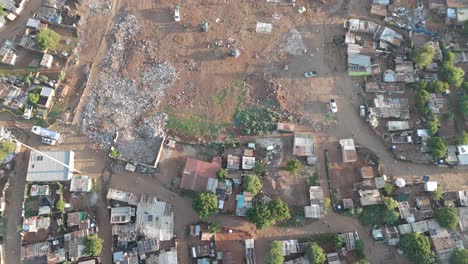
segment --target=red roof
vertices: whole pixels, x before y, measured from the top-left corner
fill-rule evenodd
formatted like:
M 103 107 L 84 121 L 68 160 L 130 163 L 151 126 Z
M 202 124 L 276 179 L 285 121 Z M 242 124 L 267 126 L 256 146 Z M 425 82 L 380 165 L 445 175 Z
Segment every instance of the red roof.
M 188 158 L 185 166 L 183 172 L 182 178 L 180 184 L 180 188 L 191 190 L 198 192 L 202 192 L 207 191 L 208 180 L 211 178 L 216 179 L 216 173 L 221 169 L 220 165 L 216 163 L 212 163 Z

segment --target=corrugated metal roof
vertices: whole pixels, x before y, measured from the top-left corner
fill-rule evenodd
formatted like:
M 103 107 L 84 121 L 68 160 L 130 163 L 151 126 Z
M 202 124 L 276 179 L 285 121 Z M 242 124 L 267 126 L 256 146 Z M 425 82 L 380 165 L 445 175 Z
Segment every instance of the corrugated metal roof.
M 208 181 L 209 178 L 216 179 L 216 174 L 222 167 L 217 163 L 212 163 L 188 158 L 185 166 L 180 184 L 180 188 L 191 190 L 198 192 L 202 192 L 207 191 Z
M 27 174 L 26 181 L 33 182 L 65 181 L 69 181 L 73 174 L 69 169 L 43 155 L 36 152 L 31 152 Z M 74 151 L 44 151 L 42 152 L 66 164 L 72 168 L 74 168 Z

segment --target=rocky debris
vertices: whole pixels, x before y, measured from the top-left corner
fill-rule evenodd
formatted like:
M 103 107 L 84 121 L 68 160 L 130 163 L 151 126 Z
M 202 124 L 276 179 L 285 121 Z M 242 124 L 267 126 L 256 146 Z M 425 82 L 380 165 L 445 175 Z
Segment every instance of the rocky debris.
M 301 34 L 296 30 L 298 29 L 293 28 L 290 32 L 286 32 L 283 36 L 281 41 L 279 47 L 281 50 L 293 55 L 299 56 L 304 54 L 307 49 L 306 45 L 304 43 Z
M 111 9 L 113 0 L 103 0 L 95 1 L 97 0 L 92 0 L 90 1 L 89 2 L 89 10 L 90 14 L 94 16 L 101 15 L 106 15 L 110 14 Z
M 108 52 L 99 66 L 99 74 L 94 83 L 90 84 L 92 89 L 83 111 L 83 119 L 82 124 L 83 132 L 103 147 L 115 146 L 123 159 L 150 164 L 154 162 L 167 119 L 167 115 L 160 113 L 156 110 L 165 94 L 166 89 L 172 86 L 178 75 L 176 69 L 167 62 L 153 60 L 150 51 L 151 47 L 150 43 L 140 42 L 136 40 L 140 30 L 140 26 L 136 17 L 126 12 L 121 12 L 116 19 Z M 138 66 L 138 74 L 132 79 L 125 79 L 121 73 L 126 66 L 128 53 L 133 52 L 143 53 L 148 60 Z M 118 131 L 119 136 L 114 144 L 115 137 Z

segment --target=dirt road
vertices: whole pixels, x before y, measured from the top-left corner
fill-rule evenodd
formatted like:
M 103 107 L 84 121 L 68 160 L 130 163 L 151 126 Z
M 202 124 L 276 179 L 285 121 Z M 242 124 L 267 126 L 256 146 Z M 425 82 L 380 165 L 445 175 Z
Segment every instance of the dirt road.
M 8 21 L 5 26 L 0 32 L 0 38 L 3 42 L 3 40 L 14 40 L 15 36 L 22 33 L 22 31 L 26 28 L 26 24 L 29 18 L 31 18 L 33 14 L 41 5 L 43 1 L 41 0 L 29 0 L 21 14 L 12 22 Z

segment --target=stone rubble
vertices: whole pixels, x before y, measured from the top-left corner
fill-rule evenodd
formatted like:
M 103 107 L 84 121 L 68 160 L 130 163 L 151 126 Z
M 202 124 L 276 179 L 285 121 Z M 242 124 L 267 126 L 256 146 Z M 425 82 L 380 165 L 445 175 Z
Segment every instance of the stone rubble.
M 167 119 L 167 114 L 155 112 L 164 95 L 167 88 L 171 87 L 178 75 L 176 69 L 167 62 L 160 62 L 153 59 L 147 61 L 140 67 L 138 76 L 134 79 L 125 79 L 120 72 L 125 68 L 127 61 L 127 54 L 129 50 L 143 47 L 142 52 L 148 47 L 147 43 L 142 44 L 135 40 L 140 31 L 140 26 L 136 17 L 124 11 L 117 17 L 112 34 L 112 40 L 109 46 L 108 52 L 99 67 L 99 75 L 94 83 L 90 84 L 92 89 L 84 110 L 82 123 L 83 131 L 87 136 L 105 148 L 114 145 L 120 153 L 120 158 L 151 165 L 155 160 Z M 153 58 L 149 55 L 145 54 L 145 58 Z M 118 136 L 116 142 L 114 140 L 118 131 Z

